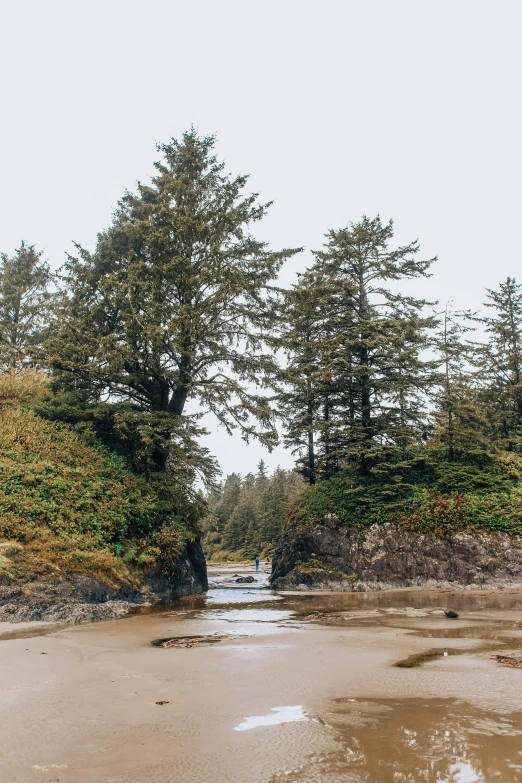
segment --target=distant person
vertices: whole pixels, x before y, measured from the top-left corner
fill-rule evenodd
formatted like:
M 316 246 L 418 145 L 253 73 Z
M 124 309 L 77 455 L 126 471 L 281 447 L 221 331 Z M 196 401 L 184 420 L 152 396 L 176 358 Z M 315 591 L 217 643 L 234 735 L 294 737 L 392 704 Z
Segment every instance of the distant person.
M 260 561 L 258 556 L 256 554 L 255 559 L 255 571 L 258 572 L 259 570 L 259 565 Z

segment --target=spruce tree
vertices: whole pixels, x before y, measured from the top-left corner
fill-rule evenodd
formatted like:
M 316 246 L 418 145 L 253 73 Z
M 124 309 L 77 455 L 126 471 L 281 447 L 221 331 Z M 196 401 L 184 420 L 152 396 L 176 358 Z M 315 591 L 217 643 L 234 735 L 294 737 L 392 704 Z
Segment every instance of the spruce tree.
M 302 488 L 303 482 L 295 471 L 286 471 L 278 467 L 271 476 L 262 498 L 262 511 L 260 516 L 258 537 L 260 544 L 260 549 L 269 552 L 273 550 L 281 534 L 290 499 Z
M 222 539 L 225 549 L 235 552 L 242 552 L 248 557 L 255 556 L 258 545 L 258 528 L 260 513 L 260 496 L 257 490 L 255 478 L 252 474 L 248 474 L 243 480 L 239 494 L 238 501 L 230 517 L 225 526 Z
M 219 559 L 220 553 L 229 557 L 232 552 L 234 557 L 251 558 L 256 554 L 271 555 L 280 536 L 287 511 L 290 502 L 304 486 L 302 479 L 295 471 L 285 471 L 278 467 L 270 477 L 267 473 L 263 463 L 262 468 L 255 475 L 249 474 L 242 479 L 236 474 L 228 475 L 222 486 L 208 494 L 208 512 L 204 521 L 205 535 L 205 547 L 207 554 L 215 559 Z
M 257 470 L 255 479 L 256 481 L 256 485 L 262 493 L 269 480 L 266 463 L 261 458 L 257 465 Z
M 492 413 L 497 437 L 508 450 L 521 450 L 522 404 L 522 284 L 517 284 L 514 278 L 508 277 L 505 282 L 500 284 L 498 290 L 487 289 L 487 300 L 484 305 L 491 310 L 492 314 L 480 319 L 486 331 L 488 340 L 480 346 L 478 353 L 478 362 L 481 379 L 485 386 L 485 397 Z
M 49 309 L 51 301 L 50 288 L 53 280 L 48 263 L 42 259 L 42 251 L 37 251 L 34 246 L 23 242 L 11 257 L 4 253 L 0 254 L 0 363 L 3 368 L 15 369 L 27 364 L 38 362 L 49 318 Z
M 93 402 L 106 397 L 131 403 L 135 408 L 177 416 L 183 413 L 187 398 L 198 402 L 202 410 L 212 412 L 228 431 L 238 427 L 245 438 L 256 436 L 270 448 L 277 440 L 272 413 L 264 389 L 274 371 L 274 359 L 264 347 L 264 338 L 271 330 L 275 319 L 271 284 L 284 260 L 297 250 L 272 251 L 249 233 L 251 225 L 262 219 L 270 205 L 258 202 L 257 194 L 244 195 L 247 176 L 230 177 L 213 153 L 214 137 L 200 138 L 193 129 L 181 138 L 159 146 L 162 156 L 150 185 L 138 183 L 137 193 L 127 193 L 120 202 L 111 227 L 98 237 L 97 247 L 92 254 L 78 246 L 78 255 L 68 259 L 65 271 L 66 296 L 60 316 L 59 329 L 49 345 L 53 365 L 61 386 L 84 392 Z
M 220 491 L 220 499 L 217 511 L 217 529 L 221 535 L 228 520 L 231 516 L 238 502 L 241 489 L 242 480 L 240 474 L 232 473 L 227 476 Z
M 285 416 L 287 437 L 299 447 L 307 425 L 318 437 L 314 472 L 322 478 L 330 476 L 343 464 L 355 461 L 364 473 L 370 469 L 369 452 L 384 446 L 395 446 L 402 449 L 421 440 L 424 424 L 427 390 L 433 379 L 434 363 L 422 356 L 435 318 L 423 315 L 426 301 L 401 293 L 393 283 L 427 275 L 432 259 L 423 261 L 416 258 L 418 242 L 393 249 L 389 247 L 393 236 L 393 224 L 363 217 L 361 221 L 342 229 L 329 231 L 325 248 L 315 253 L 315 262 L 306 279 L 312 283 L 297 288 L 294 296 L 303 296 L 311 336 L 308 354 L 298 343 L 298 329 L 283 331 L 282 342 L 289 356 L 288 367 L 281 375 L 286 390 L 281 394 L 282 413 L 294 410 L 293 418 Z
M 422 316 L 427 303 L 389 287 L 389 282 L 426 276 L 433 259 L 424 261 L 415 258 L 418 251 L 418 241 L 395 249 L 388 247 L 393 235 L 393 222 L 383 225 L 379 217 L 372 220 L 364 216 L 361 221 L 344 229 L 330 231 L 325 249 L 316 253 L 317 267 L 329 290 L 328 312 L 329 330 L 338 340 L 332 355 L 337 383 L 346 394 L 343 418 L 348 425 L 347 449 L 361 452 L 376 445 L 394 444 L 403 446 L 416 440 L 419 431 L 422 390 L 429 384 L 431 365 L 423 360 L 421 354 L 427 343 L 427 331 L 433 324 L 433 318 Z
M 435 426 L 432 442 L 441 444 L 446 447 L 450 461 L 483 450 L 486 445 L 486 434 L 488 429 L 486 413 L 472 370 L 472 364 L 475 353 L 475 345 L 465 337 L 473 328 L 474 314 L 469 311 L 453 311 L 450 301 L 441 316 L 431 343 L 438 357 L 439 380 L 434 393 L 435 408 L 433 417 Z
M 285 293 L 280 319 L 278 335 L 273 342 L 284 354 L 284 364 L 279 373 L 279 389 L 278 398 L 279 414 L 284 426 L 284 442 L 296 456 L 298 469 L 310 485 L 317 481 L 316 439 L 320 428 L 321 411 L 324 400 L 325 381 L 323 365 L 327 350 L 324 344 L 321 292 L 317 278 L 311 271 L 298 276 L 298 283 Z

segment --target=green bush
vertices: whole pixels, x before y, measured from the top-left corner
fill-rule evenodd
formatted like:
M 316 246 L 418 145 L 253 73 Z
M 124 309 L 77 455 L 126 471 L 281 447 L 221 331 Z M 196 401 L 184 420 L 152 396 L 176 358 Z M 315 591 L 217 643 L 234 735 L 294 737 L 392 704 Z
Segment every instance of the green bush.
M 522 534 L 522 457 L 509 453 L 481 455 L 480 459 L 449 461 L 444 450 L 439 448 L 418 448 L 405 454 L 393 449 L 383 450 L 367 475 L 361 475 L 356 468 L 344 470 L 333 478 L 308 488 L 296 501 L 290 511 L 286 524 L 313 526 L 329 515 L 335 515 L 339 524 L 352 527 L 365 527 L 375 523 L 394 522 L 409 529 L 445 535 L 461 531 L 499 530 L 514 534 Z
M 164 475 L 155 480 L 133 472 L 126 457 L 103 445 L 90 433 L 82 433 L 65 423 L 41 418 L 29 406 L 33 401 L 45 397 L 46 380 L 34 373 L 0 376 L 0 576 L 22 581 L 50 572 L 71 571 L 82 573 L 113 583 L 123 581 L 138 584 L 140 567 L 170 563 L 177 558 L 186 540 L 195 534 L 174 513 L 173 493 L 168 491 Z

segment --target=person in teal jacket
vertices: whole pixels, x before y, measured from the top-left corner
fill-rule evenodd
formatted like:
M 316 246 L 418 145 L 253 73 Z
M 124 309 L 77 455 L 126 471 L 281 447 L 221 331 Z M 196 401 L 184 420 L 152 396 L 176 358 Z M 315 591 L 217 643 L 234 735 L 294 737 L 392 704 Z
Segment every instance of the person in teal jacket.
M 258 555 L 256 555 L 255 558 L 255 571 L 258 572 L 259 570 L 259 565 L 260 561 Z

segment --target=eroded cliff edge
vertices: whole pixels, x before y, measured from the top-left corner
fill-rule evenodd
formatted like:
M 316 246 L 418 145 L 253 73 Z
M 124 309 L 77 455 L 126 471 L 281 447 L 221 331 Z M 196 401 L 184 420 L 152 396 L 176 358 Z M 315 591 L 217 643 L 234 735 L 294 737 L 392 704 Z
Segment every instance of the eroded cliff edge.
M 199 539 L 186 543 L 176 562 L 167 569 L 155 568 L 144 572 L 139 583 L 107 584 L 102 580 L 72 572 L 58 572 L 30 580 L 22 584 L 6 579 L 0 580 L 0 621 L 16 622 L 35 621 L 78 623 L 119 618 L 148 605 L 172 603 L 182 596 L 200 594 L 208 589 L 206 562 Z
M 461 532 L 445 537 L 409 531 L 392 523 L 375 524 L 365 528 L 341 526 L 333 517 L 327 517 L 314 526 L 292 526 L 285 531 L 274 555 L 271 582 L 273 589 L 286 590 L 324 589 L 359 591 L 450 583 L 466 586 L 522 586 L 522 536 L 496 531 L 487 531 L 470 534 Z

